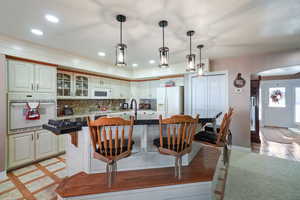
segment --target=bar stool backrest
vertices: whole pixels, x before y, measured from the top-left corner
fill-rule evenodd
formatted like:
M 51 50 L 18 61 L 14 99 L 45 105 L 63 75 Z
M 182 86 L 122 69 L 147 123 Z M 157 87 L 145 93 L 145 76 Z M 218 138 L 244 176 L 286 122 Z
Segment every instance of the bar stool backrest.
M 92 121 L 88 118 L 88 124 L 90 131 L 90 135 L 94 152 L 99 154 L 107 158 L 102 161 L 114 160 L 118 160 L 120 157 L 120 155 L 129 154 L 131 153 L 132 146 L 132 140 L 133 126 L 134 122 L 132 117 L 131 120 L 125 120 L 119 117 L 101 117 L 96 120 Z
M 169 150 L 165 153 L 169 152 L 170 154 L 174 154 L 183 152 L 186 148 L 191 147 L 195 133 L 196 133 L 197 124 L 199 123 L 199 115 L 198 115 L 194 118 L 188 115 L 175 115 L 169 118 L 164 119 L 163 120 L 161 114 L 159 119 L 160 123 L 160 149 L 165 149 Z M 166 137 L 163 136 L 164 128 L 165 126 L 166 130 Z

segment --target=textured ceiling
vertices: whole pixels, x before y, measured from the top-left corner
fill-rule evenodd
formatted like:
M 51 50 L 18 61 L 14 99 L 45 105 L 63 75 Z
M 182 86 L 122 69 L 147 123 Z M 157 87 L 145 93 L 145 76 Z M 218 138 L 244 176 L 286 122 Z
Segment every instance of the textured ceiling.
M 205 43 L 204 56 L 208 58 L 217 58 L 277 51 L 296 48 L 300 48 L 300 0 L 228 0 L 224 1 L 216 0 L 111 0 L 23 0 L 2 0 L 0 8 L 0 33 L 25 40 L 55 48 L 69 51 L 79 55 L 101 60 L 108 63 L 114 63 L 115 46 L 119 41 L 119 25 L 115 19 L 115 15 L 121 13 L 127 15 L 128 20 L 124 25 L 124 41 L 128 47 L 128 64 L 137 63 L 144 67 L 152 66 L 147 62 L 151 59 L 158 60 L 158 49 L 161 45 L 162 36 L 161 30 L 158 26 L 158 20 L 165 19 L 169 20 L 169 25 L 166 29 L 166 44 L 170 49 L 170 63 L 183 62 L 188 51 L 188 39 L 185 31 L 192 29 L 196 31 L 193 41 L 193 50 L 196 51 L 195 45 Z M 51 24 L 44 19 L 44 15 L 49 13 L 55 15 L 61 20 L 59 24 Z M 39 37 L 30 33 L 30 28 L 38 28 L 44 31 L 44 36 Z M 106 58 L 97 56 L 97 51 L 103 51 L 107 54 Z

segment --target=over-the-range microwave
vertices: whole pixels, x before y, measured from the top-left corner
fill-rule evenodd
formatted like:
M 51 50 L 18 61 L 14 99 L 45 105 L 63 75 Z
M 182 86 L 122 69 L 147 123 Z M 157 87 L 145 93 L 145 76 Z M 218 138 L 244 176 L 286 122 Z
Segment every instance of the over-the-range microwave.
M 111 89 L 93 89 L 92 92 L 92 98 L 95 99 L 106 99 L 111 98 Z

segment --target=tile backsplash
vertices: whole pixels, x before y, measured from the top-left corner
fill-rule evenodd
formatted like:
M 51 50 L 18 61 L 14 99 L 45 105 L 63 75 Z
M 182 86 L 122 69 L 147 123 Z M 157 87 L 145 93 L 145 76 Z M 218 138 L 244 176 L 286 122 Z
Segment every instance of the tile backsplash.
M 121 99 L 107 99 L 93 100 L 89 99 L 91 100 L 57 100 L 57 115 L 61 117 L 64 106 L 69 106 L 67 107 L 73 108 L 74 115 L 86 114 L 87 113 L 98 111 L 100 111 L 100 108 L 106 107 L 109 110 L 119 110 L 120 108 L 120 104 L 125 102 L 125 100 Z

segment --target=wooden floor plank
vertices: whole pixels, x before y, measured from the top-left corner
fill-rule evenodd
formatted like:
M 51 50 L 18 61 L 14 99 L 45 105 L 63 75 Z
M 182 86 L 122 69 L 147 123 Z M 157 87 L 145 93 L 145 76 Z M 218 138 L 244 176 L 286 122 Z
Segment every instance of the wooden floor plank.
M 88 174 L 82 172 L 65 179 L 58 187 L 55 191 L 62 197 L 70 197 L 75 196 L 97 194 L 118 191 L 130 190 L 171 185 L 212 181 L 219 156 L 219 150 L 212 147 L 203 147 L 189 166 L 183 167 L 182 172 L 182 180 L 178 181 L 174 176 L 174 168 L 170 167 L 166 168 L 150 169 L 126 171 L 118 172 L 115 184 L 110 188 L 107 187 L 106 180 L 106 173 Z

